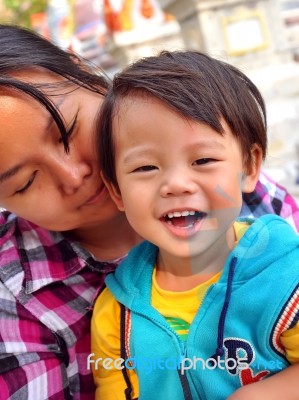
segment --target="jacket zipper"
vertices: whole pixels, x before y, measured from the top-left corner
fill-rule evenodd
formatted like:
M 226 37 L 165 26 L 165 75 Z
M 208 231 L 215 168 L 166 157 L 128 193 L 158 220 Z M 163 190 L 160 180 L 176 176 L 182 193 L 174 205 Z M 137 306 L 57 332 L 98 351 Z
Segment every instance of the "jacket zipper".
M 182 369 L 182 360 L 186 358 L 187 354 L 187 350 L 185 345 L 182 341 L 178 334 L 167 324 L 157 320 L 154 318 L 150 318 L 146 315 L 142 313 L 131 310 L 131 312 L 133 312 L 146 319 L 154 322 L 161 327 L 162 327 L 166 330 L 171 332 L 174 337 L 176 338 L 179 350 L 180 360 L 180 368 L 177 370 L 178 372 L 180 382 L 183 392 L 184 396 L 184 400 L 192 400 L 192 397 L 188 379 L 186 375 L 181 373 Z M 196 400 L 200 400 L 199 398 Z

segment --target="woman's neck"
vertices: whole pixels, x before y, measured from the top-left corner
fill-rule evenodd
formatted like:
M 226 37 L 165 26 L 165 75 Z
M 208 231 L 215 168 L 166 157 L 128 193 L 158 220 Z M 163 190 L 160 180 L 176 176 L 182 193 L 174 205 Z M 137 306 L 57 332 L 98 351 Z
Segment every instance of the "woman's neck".
M 128 222 L 124 213 L 120 213 L 106 223 L 87 227 L 83 227 L 70 232 L 68 234 L 72 239 L 77 241 L 97 259 L 100 260 L 113 260 L 123 256 L 134 246 L 142 241 L 141 237 L 132 229 Z

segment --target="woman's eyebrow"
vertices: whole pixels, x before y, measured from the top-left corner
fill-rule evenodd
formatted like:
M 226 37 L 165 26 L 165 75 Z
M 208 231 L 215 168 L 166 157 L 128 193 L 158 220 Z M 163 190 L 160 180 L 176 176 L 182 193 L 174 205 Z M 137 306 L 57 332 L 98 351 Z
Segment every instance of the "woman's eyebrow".
M 23 166 L 23 164 L 19 164 L 15 166 L 4 172 L 0 174 L 0 183 L 2 183 L 14 176 L 16 175 Z

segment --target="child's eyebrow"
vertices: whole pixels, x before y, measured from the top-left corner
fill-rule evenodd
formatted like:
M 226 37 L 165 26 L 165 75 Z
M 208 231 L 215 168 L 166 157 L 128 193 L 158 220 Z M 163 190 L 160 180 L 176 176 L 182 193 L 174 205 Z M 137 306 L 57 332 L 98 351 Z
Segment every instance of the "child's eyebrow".
M 194 144 L 193 143 L 191 147 L 199 150 L 203 149 L 204 150 L 208 149 L 207 150 L 211 149 L 212 150 L 220 150 L 225 148 L 225 146 L 221 143 L 217 141 L 201 141 L 203 142 L 198 142 Z
M 129 150 L 123 160 L 124 165 L 125 164 L 129 164 L 133 162 L 137 159 L 145 158 L 148 157 L 153 156 L 154 153 L 156 149 L 155 148 L 145 149 L 138 149 L 134 148 Z
M 123 160 L 123 164 L 129 164 L 133 162 L 137 159 L 140 159 L 148 157 L 152 157 L 156 154 L 161 150 L 155 147 L 143 148 L 141 145 L 141 148 L 132 148 L 128 150 Z M 224 150 L 225 146 L 221 143 L 217 141 L 202 141 L 185 146 L 186 150 L 191 149 L 196 151 L 215 150 Z M 182 152 L 184 149 L 182 147 Z

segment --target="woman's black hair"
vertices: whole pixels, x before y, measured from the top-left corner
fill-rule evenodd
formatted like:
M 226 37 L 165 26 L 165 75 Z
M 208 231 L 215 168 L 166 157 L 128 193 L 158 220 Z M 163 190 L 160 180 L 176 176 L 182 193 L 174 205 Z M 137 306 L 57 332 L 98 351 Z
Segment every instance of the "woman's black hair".
M 67 131 L 61 115 L 53 103 L 37 84 L 25 82 L 24 80 L 18 78 L 18 73 L 33 70 L 43 70 L 60 76 L 66 79 L 61 84 L 62 86 L 73 84 L 87 89 L 100 95 L 104 95 L 109 85 L 108 80 L 102 71 L 96 71 L 88 67 L 86 63 L 76 55 L 63 50 L 31 30 L 12 25 L 0 25 L 0 89 L 5 88 L 23 92 L 23 93 L 32 97 L 48 110 L 60 130 L 62 141 L 67 152 L 68 149 Z M 58 83 L 54 83 L 56 88 Z

